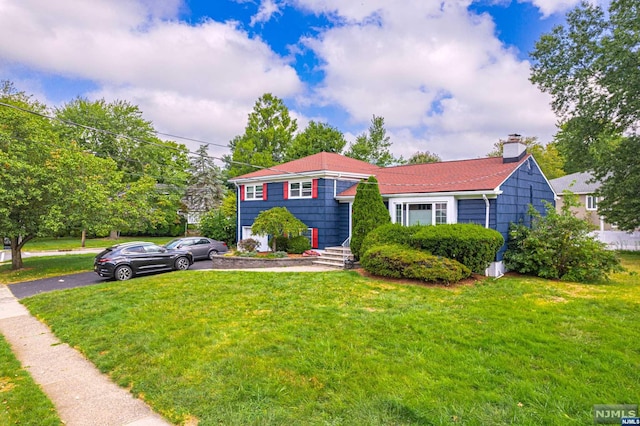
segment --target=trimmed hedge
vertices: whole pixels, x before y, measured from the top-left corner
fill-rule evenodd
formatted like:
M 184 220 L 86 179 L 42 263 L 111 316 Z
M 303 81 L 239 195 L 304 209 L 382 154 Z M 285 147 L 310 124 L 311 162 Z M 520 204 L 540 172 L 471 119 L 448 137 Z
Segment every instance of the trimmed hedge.
M 386 224 L 376 228 L 367 234 L 362 243 L 361 250 L 363 253 L 375 246 L 390 244 L 397 244 L 409 246 L 412 236 L 424 227 L 423 225 L 404 226 L 400 224 Z
M 375 275 L 396 278 L 406 278 L 420 280 L 426 282 L 437 282 L 452 283 L 471 276 L 471 270 L 462 264 L 454 260 L 432 255 L 423 251 L 406 247 L 399 244 L 390 244 L 372 247 L 364 253 L 360 260 L 362 267 L 369 272 Z
M 437 256 L 441 256 L 456 260 L 465 265 L 473 271 L 482 274 L 494 259 L 497 253 L 504 243 L 504 238 L 499 232 L 476 224 L 446 224 L 448 225 L 425 226 L 413 235 L 411 239 L 411 246 L 427 251 Z

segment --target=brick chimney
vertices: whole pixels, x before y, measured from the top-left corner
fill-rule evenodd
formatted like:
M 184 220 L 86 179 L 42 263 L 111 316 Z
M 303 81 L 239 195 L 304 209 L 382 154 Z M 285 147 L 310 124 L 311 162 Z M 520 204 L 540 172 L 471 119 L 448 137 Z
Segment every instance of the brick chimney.
M 507 140 L 503 144 L 503 163 L 507 163 L 516 162 L 523 158 L 526 153 L 526 146 L 523 142 L 522 136 L 516 133 L 508 135 Z

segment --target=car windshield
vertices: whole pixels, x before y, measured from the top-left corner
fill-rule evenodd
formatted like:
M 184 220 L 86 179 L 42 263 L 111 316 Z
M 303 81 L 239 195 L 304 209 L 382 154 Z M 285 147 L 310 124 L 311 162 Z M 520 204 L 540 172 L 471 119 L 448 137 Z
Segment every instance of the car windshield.
M 181 240 L 177 239 L 175 240 L 173 240 L 166 244 L 165 247 L 169 249 L 173 249 L 177 247 L 181 242 Z

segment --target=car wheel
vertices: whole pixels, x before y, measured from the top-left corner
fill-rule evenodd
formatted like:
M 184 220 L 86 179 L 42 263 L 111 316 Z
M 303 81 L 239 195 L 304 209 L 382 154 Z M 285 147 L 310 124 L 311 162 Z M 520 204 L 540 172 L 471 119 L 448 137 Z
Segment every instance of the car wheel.
M 189 268 L 190 264 L 189 260 L 185 257 L 179 257 L 175 262 L 175 269 L 178 270 L 186 270 Z
M 218 255 L 218 252 L 215 250 L 211 250 L 213 251 L 210 251 L 208 256 L 210 260 L 213 260 L 214 256 Z
M 124 265 L 117 267 L 114 272 L 114 278 L 119 281 L 124 281 L 129 279 L 132 278 L 133 274 L 131 267 Z

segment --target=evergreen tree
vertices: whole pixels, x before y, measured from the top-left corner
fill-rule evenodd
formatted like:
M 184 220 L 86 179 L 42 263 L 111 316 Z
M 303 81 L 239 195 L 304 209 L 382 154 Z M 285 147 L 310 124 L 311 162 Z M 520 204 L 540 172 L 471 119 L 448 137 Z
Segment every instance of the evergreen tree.
M 345 155 L 352 158 L 378 165 L 384 167 L 404 161 L 394 157 L 389 150 L 391 146 L 390 137 L 386 135 L 386 130 L 384 127 L 384 117 L 379 117 L 374 115 L 368 131 L 358 136 L 355 143 L 351 144 Z
M 377 178 L 370 176 L 366 181 L 362 181 L 358 184 L 353 205 L 353 227 L 350 246 L 352 252 L 355 258 L 359 259 L 362 254 L 360 250 L 364 239 L 369 232 L 378 227 L 391 222 L 388 210 L 385 206 L 379 190 Z

